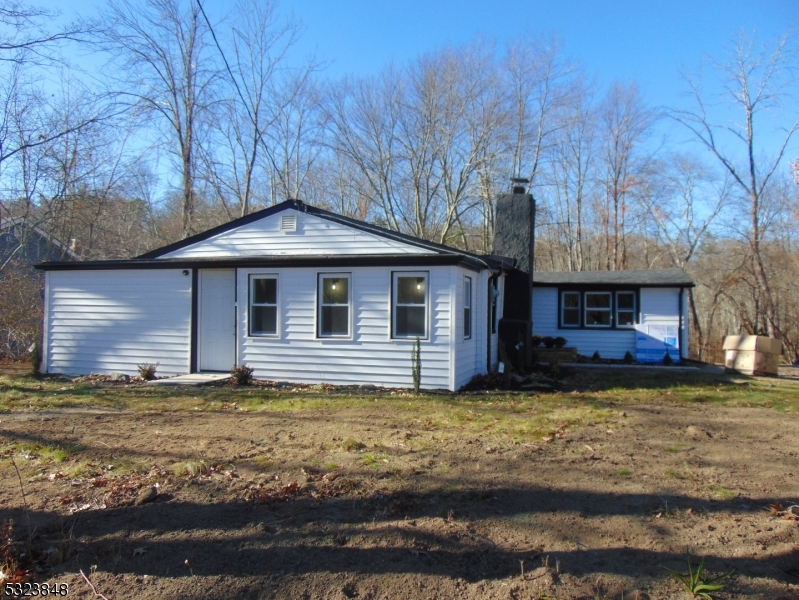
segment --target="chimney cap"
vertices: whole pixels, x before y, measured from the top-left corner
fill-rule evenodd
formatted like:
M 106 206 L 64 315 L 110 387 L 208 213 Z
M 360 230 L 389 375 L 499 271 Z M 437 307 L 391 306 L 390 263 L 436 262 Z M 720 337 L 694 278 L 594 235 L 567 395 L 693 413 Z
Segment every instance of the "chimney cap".
M 518 177 L 511 177 L 512 187 L 512 194 L 524 194 L 527 192 L 526 185 L 529 184 L 530 180 L 526 178 Z

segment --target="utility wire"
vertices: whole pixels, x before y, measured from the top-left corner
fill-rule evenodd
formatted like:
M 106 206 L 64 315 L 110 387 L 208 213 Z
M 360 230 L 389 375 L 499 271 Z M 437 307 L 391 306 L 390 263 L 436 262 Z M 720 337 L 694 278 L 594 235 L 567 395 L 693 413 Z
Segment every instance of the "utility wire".
M 265 152 L 269 155 L 269 150 L 263 138 L 259 127 L 247 101 L 244 97 L 236 78 L 228 62 L 209 19 L 200 0 L 197 0 L 197 4 L 202 14 L 211 34 L 215 44 L 225 65 L 227 71 L 239 97 L 252 123 L 256 138 L 256 142 L 262 146 Z M 248 198 L 243 201 L 249 203 Z
M 253 114 L 251 113 L 249 105 L 245 99 L 238 84 L 237 80 L 226 58 L 223 50 L 218 40 L 214 30 L 200 0 L 197 0 L 197 4 L 202 14 L 211 34 L 217 48 L 225 65 L 227 71 L 233 83 L 238 95 L 242 102 L 252 122 L 255 122 Z M 257 127 L 256 128 L 256 133 L 259 138 L 261 137 Z

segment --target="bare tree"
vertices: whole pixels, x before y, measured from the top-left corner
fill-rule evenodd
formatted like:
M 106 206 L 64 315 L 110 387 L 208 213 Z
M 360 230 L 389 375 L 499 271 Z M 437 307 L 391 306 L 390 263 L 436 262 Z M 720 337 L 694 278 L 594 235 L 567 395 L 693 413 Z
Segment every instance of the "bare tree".
M 274 203 L 280 200 L 305 196 L 304 184 L 321 147 L 322 134 L 319 113 L 320 93 L 313 77 L 317 64 L 313 58 L 292 67 L 288 55 L 301 34 L 301 26 L 293 20 L 280 18 L 276 12 L 276 4 L 267 0 L 242 0 L 236 5 L 226 37 L 214 36 L 215 45 L 225 64 L 225 81 L 229 87 L 215 126 L 221 141 L 219 150 L 209 144 L 204 149 L 204 157 L 212 172 L 211 184 L 224 203 L 230 195 L 235 200 L 237 217 L 248 213 L 258 187 L 262 202 Z
M 724 208 L 731 194 L 731 182 L 729 177 L 719 177 L 691 155 L 675 154 L 660 162 L 658 176 L 651 178 L 649 187 L 639 196 L 655 226 L 654 236 L 665 247 L 673 264 L 684 269 L 688 267 L 710 227 Z M 691 329 L 697 340 L 698 358 L 702 360 L 706 343 L 693 289 L 688 288 L 689 317 L 691 321 Z M 715 303 L 722 296 L 715 294 Z
M 391 66 L 376 77 L 359 80 L 347 79 L 331 87 L 325 103 L 331 150 L 351 160 L 367 184 L 365 191 L 377 209 L 376 219 L 392 229 L 399 231 L 402 217 L 400 201 L 403 193 L 399 188 L 398 166 L 400 115 L 402 104 L 403 83 L 400 74 Z
M 583 271 L 589 263 L 588 246 L 591 225 L 589 208 L 594 185 L 596 161 L 596 109 L 593 105 L 593 92 L 583 80 L 577 80 L 572 85 L 569 92 L 570 102 L 558 110 L 558 118 L 562 125 L 558 130 L 548 171 L 551 192 L 550 211 L 555 219 L 552 224 L 546 226 L 551 235 L 559 238 L 561 254 L 566 260 L 558 268 L 573 271 Z M 554 238 L 550 243 L 554 245 Z
M 553 136 L 563 124 L 552 116 L 555 111 L 569 100 L 568 96 L 570 76 L 576 72 L 575 66 L 564 59 L 560 42 L 555 38 L 541 40 L 535 38 L 525 41 L 518 39 L 509 42 L 505 64 L 505 77 L 511 91 L 509 98 L 509 110 L 513 120 L 513 126 L 511 172 L 506 176 L 523 176 L 529 178 L 531 189 L 535 189 L 537 177 L 548 150 L 554 143 Z
M 195 187 L 198 175 L 199 150 L 215 101 L 215 85 L 219 77 L 219 70 L 208 45 L 208 29 L 196 2 L 185 0 L 147 0 L 143 3 L 121 0 L 110 2 L 103 16 L 107 24 L 98 37 L 98 44 L 111 55 L 111 65 L 106 67 L 121 75 L 113 78 L 117 85 L 116 94 L 134 110 L 134 118 L 146 120 L 155 117 L 156 125 L 180 175 L 182 238 L 194 233 Z
M 630 221 L 635 204 L 634 200 L 647 176 L 652 156 L 643 146 L 655 121 L 655 114 L 644 105 L 637 85 L 616 83 L 610 89 L 600 109 L 600 133 L 602 146 L 600 179 L 604 188 L 604 202 L 601 210 L 605 240 L 606 269 L 612 270 L 627 269 L 627 233 L 631 226 Z
M 55 30 L 47 27 L 59 13 L 26 4 L 17 0 L 5 0 L 0 7 L 0 63 L 9 63 L 19 65 L 34 65 L 51 64 L 58 60 L 55 51 L 63 42 L 74 41 L 81 42 L 86 40 L 92 29 L 87 23 L 76 22 Z
M 764 112 L 780 109 L 787 98 L 788 87 L 793 81 L 792 53 L 787 49 L 788 37 L 781 38 L 773 49 L 756 48 L 754 39 L 742 34 L 738 38 L 726 62 L 715 65 L 723 78 L 724 98 L 737 112 L 742 121 L 716 122 L 710 112 L 714 105 L 701 90 L 697 81 L 687 78 L 695 106 L 693 110 L 674 111 L 673 117 L 692 133 L 695 140 L 705 147 L 731 177 L 741 195 L 746 201 L 748 226 L 745 236 L 755 281 L 756 303 L 765 316 L 765 329 L 768 335 L 773 337 L 778 335 L 777 308 L 771 283 L 765 263 L 762 245 L 766 231 L 763 219 L 764 201 L 773 176 L 781 164 L 789 144 L 799 125 L 795 112 L 783 134 L 782 140 L 767 159 L 756 141 L 760 115 Z

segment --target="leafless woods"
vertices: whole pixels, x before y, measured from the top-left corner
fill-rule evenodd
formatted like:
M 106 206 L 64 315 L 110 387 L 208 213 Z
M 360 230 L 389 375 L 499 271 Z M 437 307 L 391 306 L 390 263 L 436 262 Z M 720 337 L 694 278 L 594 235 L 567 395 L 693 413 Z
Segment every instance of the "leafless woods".
M 677 107 L 655 107 L 634 81 L 602 85 L 553 38 L 520 38 L 498 43 L 483 40 L 437 50 L 373 74 L 333 80 L 326 75 L 324 57 L 299 57 L 295 47 L 303 28 L 267 0 L 240 0 L 224 15 L 199 0 L 109 0 L 98 18 L 56 27 L 52 16 L 20 2 L 0 2 L 0 224 L 17 218 L 65 242 L 86 259 L 127 258 L 292 197 L 407 233 L 478 252 L 491 250 L 496 193 L 507 191 L 509 176 L 529 177 L 538 208 L 536 267 L 541 270 L 623 269 L 677 266 L 685 268 L 699 284 L 689 299 L 695 355 L 711 360 L 721 334 L 744 332 L 782 336 L 795 358 L 799 345 L 799 271 L 797 181 L 791 177 L 790 160 L 796 157 L 795 55 L 787 38 L 768 43 L 743 35 L 717 57 L 703 77 L 685 77 L 686 99 Z M 15 260 L 0 247 L 0 277 L 6 277 Z M 64 56 L 89 57 L 75 65 Z

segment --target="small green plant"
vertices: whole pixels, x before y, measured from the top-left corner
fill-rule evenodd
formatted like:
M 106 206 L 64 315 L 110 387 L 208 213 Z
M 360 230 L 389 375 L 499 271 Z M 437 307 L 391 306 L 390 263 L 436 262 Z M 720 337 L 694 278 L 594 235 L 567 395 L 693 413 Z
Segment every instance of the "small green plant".
M 156 375 L 157 367 L 161 363 L 157 362 L 155 363 L 144 363 L 137 365 L 137 367 L 140 377 L 146 381 L 150 381 L 156 379 Z
M 599 361 L 601 360 L 601 356 L 598 350 L 593 353 L 592 358 L 593 361 Z
M 631 352 L 627 351 L 624 356 L 623 360 L 625 364 L 632 364 L 636 361 L 635 360 Z
M 539 347 L 541 344 L 543 339 L 542 336 L 538 335 L 532 335 L 531 338 L 531 346 L 534 348 Z
M 666 351 L 663 358 L 663 365 L 666 366 L 670 366 L 674 365 L 674 362 L 672 358 L 668 351 Z
M 421 381 L 421 349 L 420 338 L 416 337 L 415 343 L 411 350 L 411 364 L 414 394 L 419 394 Z
M 236 385 L 247 385 L 251 383 L 254 370 L 254 368 L 243 365 L 234 365 L 231 370 L 231 376 Z
M 631 476 L 631 470 L 626 468 L 623 468 L 617 471 L 617 475 L 620 477 L 627 477 Z
M 558 349 L 565 347 L 565 346 L 567 342 L 566 338 L 564 338 L 560 336 L 554 338 L 553 343 L 554 347 Z
M 714 600 L 710 593 L 722 590 L 726 585 L 723 581 L 730 578 L 734 574 L 734 570 L 722 574 L 715 577 L 708 577 L 704 569 L 704 558 L 700 561 L 699 565 L 694 565 L 692 561 L 690 553 L 687 553 L 688 573 L 683 573 L 664 567 L 663 568 L 673 575 L 676 579 L 683 583 L 687 590 L 693 597 L 697 597 L 705 600 Z

